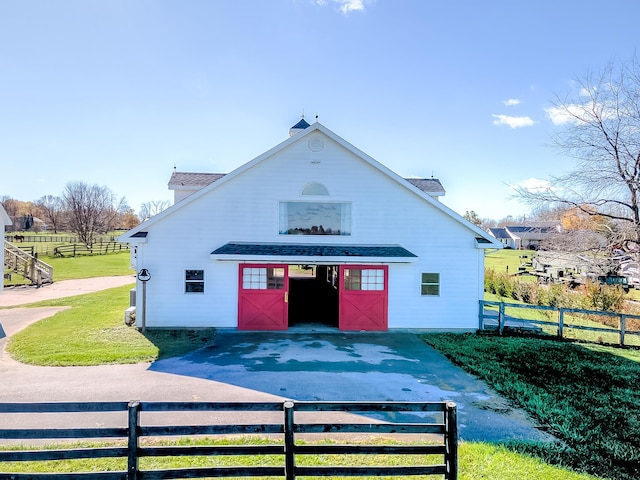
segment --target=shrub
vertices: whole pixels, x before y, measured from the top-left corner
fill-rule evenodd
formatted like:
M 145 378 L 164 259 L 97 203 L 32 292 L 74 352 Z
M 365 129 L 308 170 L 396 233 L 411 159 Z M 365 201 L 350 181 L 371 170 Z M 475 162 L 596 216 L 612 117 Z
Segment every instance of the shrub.
M 492 294 L 496 294 L 496 289 L 495 285 L 496 281 L 496 273 L 494 269 L 485 269 L 485 277 L 484 281 L 485 287 L 485 291 Z
M 621 311 L 624 305 L 625 295 L 623 290 L 618 286 L 610 286 L 602 285 L 592 282 L 590 282 L 585 285 L 584 292 L 587 308 L 596 310 L 609 311 Z
M 515 281 L 513 290 L 514 298 L 523 302 L 526 303 L 535 305 L 538 304 L 539 296 L 539 292 L 540 286 L 536 283 L 526 282 L 519 280 Z

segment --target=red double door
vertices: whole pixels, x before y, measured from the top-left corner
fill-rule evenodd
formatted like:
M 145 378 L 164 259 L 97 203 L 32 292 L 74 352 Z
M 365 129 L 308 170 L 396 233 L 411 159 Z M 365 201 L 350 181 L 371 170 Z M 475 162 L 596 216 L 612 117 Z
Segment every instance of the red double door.
M 276 264 L 241 264 L 239 268 L 238 315 L 238 330 L 284 330 L 288 328 L 288 300 L 289 288 L 288 265 Z M 339 269 L 339 329 L 347 330 L 385 331 L 388 327 L 388 269 L 386 265 L 378 266 L 356 265 L 342 265 Z

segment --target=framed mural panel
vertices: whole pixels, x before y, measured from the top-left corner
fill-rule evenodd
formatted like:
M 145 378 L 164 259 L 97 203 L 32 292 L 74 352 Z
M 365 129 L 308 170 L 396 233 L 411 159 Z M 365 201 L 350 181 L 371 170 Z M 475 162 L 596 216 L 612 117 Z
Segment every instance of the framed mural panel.
M 351 236 L 351 204 L 344 202 L 280 202 L 279 229 L 279 235 L 320 235 Z

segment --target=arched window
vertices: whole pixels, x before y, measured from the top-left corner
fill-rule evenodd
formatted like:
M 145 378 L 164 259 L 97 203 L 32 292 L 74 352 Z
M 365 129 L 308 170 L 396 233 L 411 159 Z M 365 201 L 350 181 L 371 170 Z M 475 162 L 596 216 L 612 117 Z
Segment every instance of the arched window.
M 315 182 L 311 182 L 306 185 L 303 190 L 301 194 L 302 195 L 328 196 L 329 194 L 328 190 L 323 184 Z

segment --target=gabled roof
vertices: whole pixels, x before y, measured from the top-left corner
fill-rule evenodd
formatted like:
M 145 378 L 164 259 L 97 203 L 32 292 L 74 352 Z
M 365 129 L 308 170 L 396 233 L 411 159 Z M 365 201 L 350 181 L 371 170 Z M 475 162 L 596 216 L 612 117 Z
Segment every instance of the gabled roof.
M 225 176 L 225 174 L 217 173 L 206 173 L 184 172 L 180 172 L 174 171 L 172 174 L 168 184 L 169 190 L 197 190 L 208 185 Z
M 432 178 L 406 178 L 407 181 L 426 193 L 435 194 L 441 196 L 445 194 L 444 188 L 438 179 Z
M 550 233 L 555 231 L 555 227 L 545 226 L 509 226 L 505 227 L 509 232 L 517 234 L 520 233 Z
M 490 243 L 481 245 L 475 242 L 479 248 L 503 248 L 502 244 L 472 223 L 411 183 L 404 179 L 388 168 L 348 142 L 318 122 L 316 122 L 304 130 L 289 138 L 250 161 L 242 165 L 231 172 L 185 198 L 171 207 L 152 217 L 119 237 L 118 240 L 124 242 L 130 242 L 133 235 L 146 229 L 161 221 L 166 217 L 224 184 L 288 147 L 294 143 L 299 142 L 315 132 L 320 132 L 342 147 L 386 176 L 416 194 L 433 207 L 447 215 L 474 233 L 474 237 L 486 238 Z
M 497 239 L 510 239 L 511 237 L 505 228 L 489 228 L 489 233 L 495 237 Z

